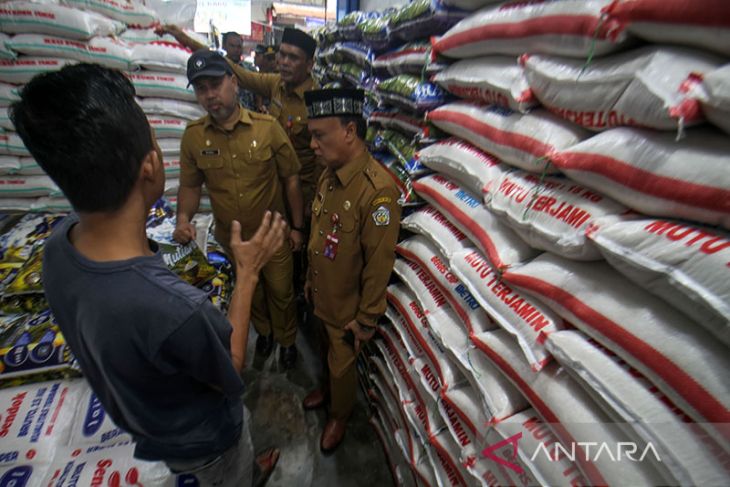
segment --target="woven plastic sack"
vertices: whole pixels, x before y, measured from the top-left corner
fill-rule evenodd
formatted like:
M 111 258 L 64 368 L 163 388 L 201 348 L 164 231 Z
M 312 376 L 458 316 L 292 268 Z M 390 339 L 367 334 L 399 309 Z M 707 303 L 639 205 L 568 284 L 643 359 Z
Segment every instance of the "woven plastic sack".
M 403 40 L 407 41 L 441 34 L 469 14 L 465 11 L 455 8 L 450 8 L 440 0 L 414 0 L 401 7 L 390 19 L 390 25 L 391 35 Z
M 137 101 L 145 113 L 150 114 L 163 115 L 170 116 L 187 120 L 194 120 L 204 116 L 207 113 L 196 103 L 192 103 L 178 100 L 163 98 L 144 98 Z M 178 151 L 179 149 L 179 141 L 178 143 Z
M 8 44 L 8 41 L 12 38 L 4 33 L 0 33 L 0 59 L 15 59 L 17 56 L 16 52 L 12 50 Z
M 161 71 L 177 73 L 185 73 L 187 68 L 187 63 L 192 51 L 184 47 L 179 44 L 162 41 L 156 41 L 147 43 L 134 45 L 132 50 L 131 57 L 134 64 L 139 65 L 147 69 Z
M 386 52 L 375 57 L 372 66 L 375 70 L 386 71 L 392 76 L 402 74 L 411 74 L 420 76 L 425 73 L 427 74 L 437 72 L 445 68 L 447 64 L 431 58 L 431 45 L 427 42 L 413 42 L 407 43 L 391 51 Z
M 0 59 L 0 81 L 13 84 L 24 84 L 28 82 L 36 75 L 48 72 L 57 71 L 68 65 L 76 64 L 77 62 L 73 60 L 60 58 L 46 57 L 22 56 L 14 60 L 4 60 Z
M 155 114 L 148 114 L 147 117 L 151 127 L 154 129 L 156 137 L 165 138 L 181 138 L 187 125 L 188 120 L 180 118 L 168 116 L 164 116 Z
M 98 63 L 107 67 L 126 71 L 136 68 L 131 61 L 132 46 L 121 40 L 105 37 L 94 37 L 87 41 L 82 41 L 53 36 L 37 34 L 18 34 L 11 39 L 8 44 L 18 53 L 31 56 L 43 56 L 73 59 L 80 62 Z
M 425 236 L 431 240 L 445 257 L 450 260 L 453 254 L 461 250 L 474 247 L 474 245 L 465 234 L 456 227 L 441 213 L 434 207 L 428 205 L 418 209 L 403 219 L 400 225 L 405 229 Z
M 121 1 L 113 0 L 64 0 L 69 6 L 85 10 L 93 11 L 131 26 L 142 28 L 150 27 L 154 24 L 159 22 L 154 11 L 143 4 L 143 2 L 135 0 L 125 0 Z
M 134 86 L 137 95 L 143 97 L 155 97 L 168 98 L 186 101 L 196 102 L 196 98 L 193 90 L 188 85 L 187 77 L 183 74 L 168 73 L 149 71 L 141 71 L 127 74 Z
M 705 94 L 699 97 L 704 115 L 708 120 L 728 134 L 730 134 L 730 64 L 709 73 L 704 76 L 702 88 Z
M 6 107 L 16 101 L 20 100 L 19 91 L 19 87 L 11 84 L 0 83 L 0 107 Z
M 445 102 L 445 93 L 440 87 L 428 82 L 422 81 L 416 76 L 403 74 L 383 81 L 378 85 L 377 89 L 383 99 L 393 104 L 415 112 L 423 112 L 439 106 Z
M 85 40 L 97 36 L 115 35 L 121 33 L 125 27 L 123 23 L 93 12 L 86 12 L 60 5 L 54 2 L 5 2 L 0 7 L 0 31 L 7 33 L 35 33 L 61 36 L 67 38 Z

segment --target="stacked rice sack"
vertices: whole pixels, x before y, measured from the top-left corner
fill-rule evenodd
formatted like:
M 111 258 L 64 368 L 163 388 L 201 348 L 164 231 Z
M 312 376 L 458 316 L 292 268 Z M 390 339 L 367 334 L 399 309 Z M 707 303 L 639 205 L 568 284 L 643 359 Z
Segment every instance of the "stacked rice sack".
M 437 485 L 576 485 L 724 485 L 730 475 L 730 382 L 727 377 L 730 316 L 730 170 L 728 44 L 717 41 L 730 34 L 730 12 L 720 1 L 560 0 L 549 2 L 455 3 L 457 7 L 478 9 L 431 42 L 431 58 L 449 65 L 423 75 L 455 98 L 427 111 L 426 121 L 449 136 L 417 150 L 415 160 L 425 171 L 412 176 L 411 186 L 426 205 L 405 214 L 402 225 L 410 234 L 397 245 L 396 282 L 388 288 L 389 311 L 368 364 L 369 392 L 379 400 L 380 432 L 392 431 L 389 448 L 402 452 L 394 472 L 410 464 L 414 482 Z
M 36 74 L 60 69 L 64 66 L 81 62 L 96 63 L 125 72 L 134 84 L 140 103 L 156 133 L 164 155 L 169 192 L 175 195 L 179 170 L 179 142 L 187 122 L 204 115 L 187 83 L 185 68 L 190 52 L 170 37 L 160 38 L 152 30 L 158 23 L 156 14 L 139 1 L 94 0 L 66 0 L 62 2 L 38 2 L 18 1 L 4 2 L 0 11 L 0 137 L 0 210 L 39 211 L 70 210 L 68 203 L 60 198 L 59 190 L 35 162 L 15 132 L 7 113 L 7 107 L 18 98 L 19 89 Z

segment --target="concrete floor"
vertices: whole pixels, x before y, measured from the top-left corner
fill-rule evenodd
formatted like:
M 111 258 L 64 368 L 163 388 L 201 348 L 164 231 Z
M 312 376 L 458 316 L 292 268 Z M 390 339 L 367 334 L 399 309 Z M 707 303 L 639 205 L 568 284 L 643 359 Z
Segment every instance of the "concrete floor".
M 328 455 L 322 454 L 318 448 L 321 431 L 327 419 L 326 410 L 304 411 L 301 405 L 302 399 L 309 391 L 317 386 L 322 368 L 316 346 L 316 334 L 310 325 L 302 325 L 297 340 L 299 358 L 295 368 L 285 372 L 280 368 L 277 349 L 266 361 L 254 355 L 256 332 L 252 331 L 247 357 L 247 365 L 243 375 L 247 389 L 244 400 L 252 415 L 251 434 L 256 451 L 272 446 L 280 447 L 282 454 L 276 469 L 267 485 L 272 487 L 347 486 L 387 487 L 394 484 L 380 443 L 374 431 L 368 422 L 368 405 L 361 391 L 358 387 L 358 404 L 348 424 L 348 429 L 344 441 L 336 451 Z

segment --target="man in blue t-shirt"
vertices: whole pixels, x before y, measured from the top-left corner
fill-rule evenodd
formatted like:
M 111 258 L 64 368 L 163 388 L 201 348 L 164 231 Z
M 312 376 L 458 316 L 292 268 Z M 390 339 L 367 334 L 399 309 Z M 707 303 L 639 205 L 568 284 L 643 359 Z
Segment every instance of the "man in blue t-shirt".
M 49 176 L 59 185 L 76 212 L 64 220 L 47 242 L 44 255 L 44 287 L 49 304 L 88 381 L 113 420 L 134 437 L 136 458 L 165 461 L 174 472 L 195 474 L 202 485 L 229 486 L 251 485 L 251 477 L 262 486 L 278 460 L 279 450 L 270 448 L 254 461 L 245 410 L 241 396 L 244 387 L 240 375 L 247 347 L 251 299 L 261 268 L 282 244 L 286 225 L 280 215 L 267 213 L 252 240 L 241 242 L 239 224 L 233 221 L 230 244 L 236 265 L 236 283 L 227 320 L 208 300 L 204 292 L 183 282 L 166 267 L 154 242 L 147 240 L 144 226 L 151 205 L 161 197 L 164 187 L 164 170 L 161 154 L 144 113 L 136 103 L 134 88 L 121 72 L 89 64 L 80 64 L 35 77 L 22 91 L 20 100 L 11 107 L 11 119 L 27 148 Z

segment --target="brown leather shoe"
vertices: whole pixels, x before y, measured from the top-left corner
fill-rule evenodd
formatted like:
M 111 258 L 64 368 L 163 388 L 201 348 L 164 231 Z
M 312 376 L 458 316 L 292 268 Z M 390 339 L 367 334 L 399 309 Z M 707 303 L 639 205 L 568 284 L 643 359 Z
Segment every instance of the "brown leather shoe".
M 316 389 L 308 394 L 303 400 L 302 405 L 305 410 L 310 410 L 319 408 L 324 406 L 326 399 L 326 395 L 323 389 Z
M 327 423 L 324 429 L 321 437 L 320 446 L 321 451 L 325 453 L 329 453 L 335 450 L 343 440 L 346 429 L 347 421 L 345 420 L 330 418 Z

